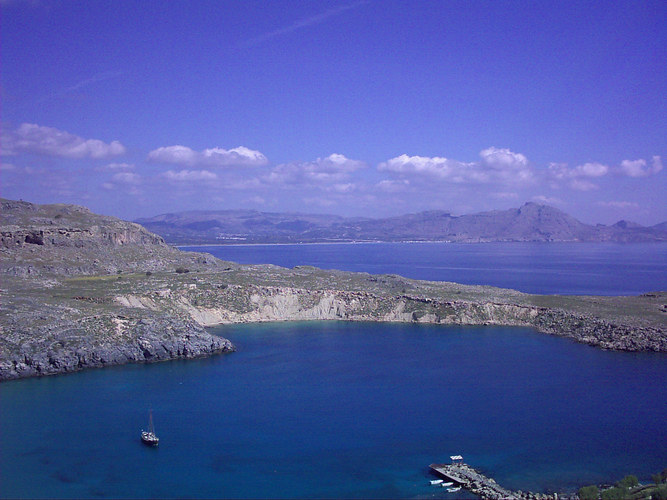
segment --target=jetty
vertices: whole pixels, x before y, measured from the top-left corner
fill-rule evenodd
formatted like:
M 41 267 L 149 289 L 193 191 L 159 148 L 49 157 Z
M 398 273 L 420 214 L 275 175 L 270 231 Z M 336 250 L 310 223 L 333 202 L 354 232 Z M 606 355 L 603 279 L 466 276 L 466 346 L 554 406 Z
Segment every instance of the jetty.
M 515 492 L 507 489 L 497 484 L 495 480 L 486 476 L 469 465 L 464 463 L 461 455 L 450 456 L 452 463 L 448 464 L 431 464 L 430 468 L 433 472 L 442 477 L 461 486 L 467 490 L 483 499 L 494 500 L 528 500 L 547 499 L 558 500 L 558 494 L 549 495 L 522 491 Z

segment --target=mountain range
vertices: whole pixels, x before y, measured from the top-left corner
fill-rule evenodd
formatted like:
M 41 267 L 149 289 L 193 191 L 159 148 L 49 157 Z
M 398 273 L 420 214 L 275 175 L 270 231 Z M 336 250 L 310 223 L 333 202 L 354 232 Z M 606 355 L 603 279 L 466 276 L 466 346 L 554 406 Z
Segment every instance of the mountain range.
M 648 227 L 632 222 L 622 220 L 612 225 L 591 225 L 583 223 L 555 207 L 528 202 L 518 208 L 456 216 L 444 211 L 428 211 L 380 219 L 294 213 L 275 213 L 250 210 L 194 211 L 170 213 L 136 220 L 139 224 L 160 235 L 168 242 L 174 244 L 284 243 L 312 242 L 391 241 L 503 242 L 622 242 L 626 243 L 667 241 L 667 222 Z

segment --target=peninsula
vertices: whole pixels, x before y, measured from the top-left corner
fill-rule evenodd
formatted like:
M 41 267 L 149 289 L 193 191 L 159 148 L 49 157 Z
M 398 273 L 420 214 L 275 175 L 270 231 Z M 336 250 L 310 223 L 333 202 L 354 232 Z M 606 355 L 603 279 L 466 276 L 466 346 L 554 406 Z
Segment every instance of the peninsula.
M 498 288 L 412 280 L 397 276 L 322 270 L 304 265 L 291 269 L 268 265 L 242 265 L 222 261 L 203 253 L 182 252 L 166 244 L 163 238 L 134 223 L 95 214 L 82 207 L 67 205 L 42 205 L 2 199 L 0 217 L 0 295 L 0 380 L 69 372 L 108 365 L 206 356 L 235 349 L 229 341 L 209 333 L 204 327 L 227 323 L 302 320 L 334 320 L 408 322 L 466 325 L 511 325 L 532 327 L 543 333 L 563 336 L 604 349 L 667 352 L 667 292 L 653 292 L 634 297 L 539 296 Z

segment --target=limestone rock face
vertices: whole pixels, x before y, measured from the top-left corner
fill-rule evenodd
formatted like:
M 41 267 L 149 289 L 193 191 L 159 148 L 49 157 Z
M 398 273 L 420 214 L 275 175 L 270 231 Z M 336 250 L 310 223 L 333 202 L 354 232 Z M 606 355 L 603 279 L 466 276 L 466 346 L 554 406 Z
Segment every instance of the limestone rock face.
M 178 308 L 193 320 L 204 326 L 212 326 L 216 324 L 279 321 L 335 320 L 398 322 L 411 322 L 452 325 L 497 325 L 533 327 L 542 332 L 571 338 L 577 341 L 608 349 L 632 351 L 667 351 L 667 334 L 662 321 L 652 326 L 609 321 L 598 317 L 557 308 L 507 302 L 456 300 L 446 300 L 406 294 L 387 296 L 360 291 L 299 289 L 283 286 L 250 286 L 226 289 L 226 293 L 213 292 L 205 298 L 206 306 L 195 306 L 194 302 L 202 300 L 200 290 L 198 299 L 190 297 L 187 289 L 175 302 Z M 661 296 L 647 296 L 646 300 L 657 299 Z M 643 298 L 636 298 L 640 304 Z M 235 298 L 230 300 L 230 292 Z
M 97 215 L 82 207 L 67 205 L 39 205 L 2 199 L 0 203 L 0 274 L 19 276 L 102 274 L 132 271 L 151 272 L 180 266 L 187 269 L 212 264 L 217 260 L 204 254 L 196 255 L 180 252 L 166 244 L 162 237 L 148 231 L 140 225 L 111 217 Z

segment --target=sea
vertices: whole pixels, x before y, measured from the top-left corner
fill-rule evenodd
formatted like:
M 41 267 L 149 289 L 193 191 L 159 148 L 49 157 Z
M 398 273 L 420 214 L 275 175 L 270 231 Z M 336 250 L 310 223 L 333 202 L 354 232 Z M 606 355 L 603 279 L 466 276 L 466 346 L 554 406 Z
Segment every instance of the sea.
M 667 354 L 605 351 L 525 328 L 334 322 L 286 322 L 221 326 L 210 330 L 233 341 L 239 351 L 204 359 L 112 367 L 59 376 L 12 381 L 0 383 L 0 498 L 475 498 L 463 490 L 454 493 L 430 484 L 429 464 L 447 462 L 456 454 L 507 488 L 541 492 L 574 492 L 582 485 L 611 483 L 631 473 L 644 482 L 667 465 Z M 557 244 L 508 244 L 380 243 L 350 244 L 187 247 L 241 263 L 269 263 L 289 267 L 302 265 L 515 288 L 528 293 L 630 295 L 667 289 L 667 245 Z M 141 444 L 140 431 L 147 426 L 151 409 L 160 443 L 156 449 Z

